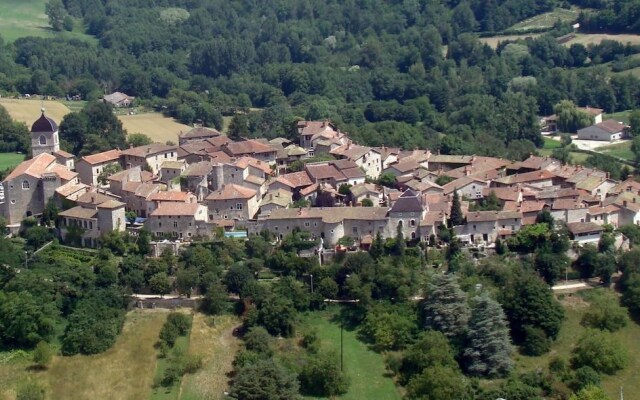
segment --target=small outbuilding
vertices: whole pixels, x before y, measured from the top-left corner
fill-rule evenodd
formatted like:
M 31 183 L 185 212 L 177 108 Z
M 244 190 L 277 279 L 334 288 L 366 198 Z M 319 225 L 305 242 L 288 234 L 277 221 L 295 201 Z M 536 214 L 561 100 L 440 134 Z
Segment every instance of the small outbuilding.
M 585 140 L 610 141 L 620 140 L 625 137 L 627 126 L 619 122 L 612 119 L 609 119 L 591 126 L 578 130 L 578 139 Z

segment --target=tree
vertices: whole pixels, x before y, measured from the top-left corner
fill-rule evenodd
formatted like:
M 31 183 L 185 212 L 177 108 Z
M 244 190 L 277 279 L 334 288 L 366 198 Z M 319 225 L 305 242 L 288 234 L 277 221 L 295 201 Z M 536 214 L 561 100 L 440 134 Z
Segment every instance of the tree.
M 151 139 L 147 136 L 145 134 L 139 133 L 132 133 L 127 136 L 127 142 L 130 146 L 135 147 L 137 147 L 147 145 L 153 143 Z
M 169 293 L 171 289 L 171 283 L 168 276 L 165 272 L 159 272 L 151 277 L 149 280 L 149 286 L 152 292 L 156 294 L 160 294 L 162 296 Z
M 373 207 L 373 201 L 370 199 L 366 198 L 364 199 L 363 199 L 361 203 L 362 207 Z
M 273 335 L 279 335 L 285 337 L 291 337 L 294 333 L 297 316 L 297 312 L 293 305 L 292 301 L 283 297 L 272 295 L 271 297 L 265 300 L 263 305 L 259 310 L 259 323 L 263 326 Z
M 441 332 L 435 331 L 426 331 L 421 333 L 414 344 L 410 346 L 404 351 L 399 369 L 402 382 L 406 384 L 412 377 L 418 374 L 427 368 L 437 366 L 442 366 L 454 369 L 457 368 L 458 364 L 454 357 L 455 353 L 446 337 Z
M 598 329 L 614 332 L 626 326 L 629 322 L 628 311 L 619 305 L 618 298 L 612 293 L 603 291 L 596 295 L 592 294 L 593 297 L 590 302 L 590 306 L 583 316 L 581 323 L 585 326 Z
M 360 330 L 363 336 L 373 343 L 373 347 L 377 351 L 399 350 L 411 342 L 416 326 L 415 316 L 400 312 L 395 308 L 379 306 L 373 306 L 367 313 Z
M 630 128 L 629 132 L 633 138 L 640 136 L 640 110 L 638 109 L 632 111 L 629 115 L 629 122 Z
M 252 364 L 247 365 L 238 370 L 230 390 L 230 396 L 233 398 L 247 400 L 297 400 L 301 398 L 298 393 L 299 385 L 295 375 L 288 371 L 283 366 L 272 360 L 260 360 Z
M 407 394 L 409 399 L 432 400 L 448 400 L 460 398 L 465 398 L 470 389 L 469 384 L 465 377 L 458 371 L 450 367 L 440 366 L 434 366 L 425 369 L 420 374 L 413 377 L 409 382 L 407 386 Z
M 569 397 L 569 400 L 611 400 L 609 396 L 605 393 L 603 389 L 597 386 L 590 385 L 582 389 L 578 392 Z
M 369 250 L 369 253 L 374 260 L 377 260 L 384 255 L 384 242 L 381 234 L 378 230 L 375 237 Z
M 113 163 L 105 166 L 100 173 L 97 178 L 98 183 L 101 185 L 106 186 L 109 182 L 108 178 L 112 175 L 122 170 L 121 165 L 117 163 Z
M 472 299 L 471 317 L 469 323 L 468 345 L 463 354 L 466 360 L 466 370 L 473 375 L 493 378 L 507 376 L 514 366 L 510 355 L 511 347 L 508 324 L 502 308 L 499 303 L 491 298 L 485 293 Z
M 64 20 L 66 15 L 66 11 L 63 4 L 61 0 L 49 0 L 45 6 L 45 12 L 48 17 L 50 26 L 56 31 L 62 31 L 64 26 Z
M 41 341 L 37 345 L 34 351 L 33 356 L 33 361 L 35 365 L 42 369 L 45 369 L 51 361 L 53 356 L 52 350 L 47 342 Z
M 449 222 L 449 227 L 452 227 L 464 224 L 464 218 L 462 212 L 460 200 L 457 190 L 454 190 L 452 199 L 450 215 Z
M 299 376 L 301 393 L 318 397 L 331 397 L 346 393 L 349 386 L 349 380 L 345 372 L 341 370 L 337 361 L 339 356 L 332 352 L 320 352 L 319 354 L 315 354 L 307 358 L 306 362 L 302 368 Z
M 460 338 L 465 334 L 470 315 L 470 311 L 467 301 L 467 294 L 461 290 L 456 277 L 453 275 L 436 275 L 427 286 L 426 294 L 423 307 L 425 319 L 424 325 L 426 329 L 433 329 L 442 332 L 447 338 Z
M 564 100 L 554 106 L 554 111 L 557 117 L 558 129 L 563 132 L 574 133 L 579 129 L 583 128 L 592 124 L 593 122 L 591 117 L 583 111 L 578 110 L 574 103 L 569 100 Z
M 28 292 L 24 291 L 19 293 L 4 291 L 0 291 L 0 344 L 5 347 L 31 347 L 35 345 L 39 342 L 48 338 L 52 335 L 54 327 L 54 316 L 55 311 L 52 304 L 44 304 Z
M 382 173 L 378 179 L 378 184 L 382 185 L 383 186 L 391 188 L 395 188 L 397 183 L 396 177 L 392 174 L 387 172 L 388 173 Z
M 195 267 L 181 268 L 176 274 L 176 287 L 179 294 L 186 295 L 189 297 L 191 296 L 193 289 L 197 287 L 199 283 L 199 275 L 198 271 Z
M 578 368 L 586 366 L 593 368 L 597 372 L 611 375 L 624 368 L 627 364 L 628 358 L 626 350 L 617 339 L 613 337 L 611 333 L 592 329 L 587 329 L 581 337 L 573 351 L 571 361 L 574 368 Z
M 222 313 L 227 307 L 228 298 L 228 294 L 225 286 L 219 283 L 215 283 L 208 286 L 203 300 L 201 304 L 201 310 L 208 314 L 213 315 L 217 315 Z

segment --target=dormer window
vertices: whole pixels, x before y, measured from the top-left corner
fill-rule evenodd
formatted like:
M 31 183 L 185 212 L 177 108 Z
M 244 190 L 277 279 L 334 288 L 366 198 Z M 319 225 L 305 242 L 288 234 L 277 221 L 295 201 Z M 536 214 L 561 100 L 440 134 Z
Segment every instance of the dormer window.
M 47 144 L 46 137 L 44 135 L 40 135 L 39 138 L 39 144 L 41 145 L 45 145 Z
M 30 189 L 30 185 L 28 181 L 26 180 L 25 179 L 22 183 L 22 189 L 26 190 Z

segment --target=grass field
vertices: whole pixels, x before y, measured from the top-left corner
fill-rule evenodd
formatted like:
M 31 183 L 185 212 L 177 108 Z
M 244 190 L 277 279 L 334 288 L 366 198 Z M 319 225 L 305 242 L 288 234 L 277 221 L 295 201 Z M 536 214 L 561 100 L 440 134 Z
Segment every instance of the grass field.
M 344 395 L 337 398 L 345 400 L 359 400 L 363 399 L 376 400 L 386 400 L 401 399 L 400 393 L 391 378 L 387 377 L 384 361 L 382 355 L 372 351 L 366 345 L 357 339 L 357 332 L 345 329 L 343 333 L 344 357 L 344 366 L 350 379 L 349 391 Z M 305 323 L 316 330 L 322 346 L 326 349 L 330 349 L 340 353 L 340 326 L 330 321 L 332 314 L 338 312 L 339 308 L 332 308 L 326 313 L 312 313 L 305 319 Z
M 122 333 L 112 348 L 101 354 L 90 356 L 56 357 L 47 373 L 50 399 L 144 399 L 150 396 L 156 361 L 156 350 L 154 346 L 167 314 L 164 310 L 153 311 L 147 310 L 136 310 L 129 313 Z
M 497 48 L 499 43 L 505 41 L 514 41 L 520 39 L 533 38 L 537 37 L 541 35 L 540 33 L 533 33 L 531 34 L 507 35 L 479 38 L 479 41 L 488 45 L 493 49 Z
M 68 38 L 75 38 L 93 42 L 97 42 L 96 39 L 82 32 L 82 24 L 77 20 L 73 32 L 61 32 L 57 33 L 51 30 L 48 23 L 48 18 L 45 13 L 45 6 L 46 0 L 2 0 L 0 3 L 0 34 L 7 42 L 12 42 L 21 37 L 29 36 L 46 37 L 52 37 L 57 35 Z
M 629 43 L 633 45 L 640 44 L 640 35 L 630 34 L 585 34 L 577 33 L 575 38 L 563 44 L 567 47 L 577 43 L 582 44 L 586 46 L 590 44 L 599 44 L 603 40 L 615 40 L 625 44 Z
M 566 317 L 558 338 L 554 343 L 550 352 L 540 357 L 529 357 L 520 355 L 516 357 L 517 369 L 523 371 L 530 371 L 539 368 L 547 368 L 550 360 L 555 357 L 562 357 L 569 360 L 574 343 L 586 329 L 580 323 L 582 316 L 589 305 L 579 295 L 573 295 L 562 300 Z M 640 352 L 640 325 L 631 321 L 629 325 L 614 334 L 627 350 L 629 354 L 629 364 L 625 369 L 612 376 L 603 375 L 602 380 L 602 385 L 612 399 L 618 399 L 620 386 L 624 387 L 625 394 L 640 393 L 640 380 L 637 375 L 640 367 L 640 360 L 637 356 Z
M 625 110 L 627 111 L 623 111 L 615 113 L 608 113 L 603 116 L 603 120 L 612 119 L 628 124 L 629 124 L 629 114 L 630 114 L 632 110 Z
M 550 150 L 561 147 L 562 146 L 560 142 L 560 141 L 547 137 L 543 137 L 544 142 L 543 149 L 550 149 Z
M 144 134 L 156 142 L 164 143 L 168 141 L 178 143 L 178 134 L 181 132 L 186 132 L 192 129 L 190 126 L 180 123 L 171 118 L 165 117 L 159 113 L 142 113 L 144 114 L 126 115 L 121 115 L 117 117 L 122 121 L 124 127 L 129 134 L 136 133 L 140 133 Z
M 193 320 L 190 340 L 189 353 L 204 355 L 204 364 L 203 369 L 192 375 L 187 375 L 183 378 L 180 396 L 180 400 L 221 399 L 225 397 L 223 393 L 228 390 L 228 381 L 227 374 L 233 370 L 232 363 L 236 353 L 240 346 L 240 340 L 233 336 L 233 329 L 242 323 L 239 319 L 228 315 L 215 317 L 214 324 L 210 324 L 210 318 L 202 314 L 195 314 Z
M 0 171 L 5 169 L 14 167 L 24 160 L 26 154 L 14 153 L 0 153 Z
M 544 29 L 553 27 L 554 23 L 559 20 L 563 22 L 574 22 L 577 20 L 579 13 L 579 9 L 566 9 L 558 8 L 553 11 L 537 15 L 533 17 L 518 23 L 509 28 L 509 30 L 516 30 L 525 31 L 535 29 Z
M 65 115 L 71 112 L 69 108 L 60 102 L 56 101 L 44 101 L 33 99 L 22 99 L 0 98 L 0 103 L 15 121 L 23 122 L 29 127 L 41 116 L 41 109 L 44 105 L 46 115 L 51 118 L 59 124 Z
M 575 164 L 583 164 L 585 161 L 589 156 L 589 154 L 578 152 L 570 152 L 571 162 Z M 538 153 L 542 156 L 551 156 L 552 154 L 552 149 L 546 148 L 542 148 L 544 149 L 538 149 Z
M 598 153 L 599 152 L 631 161 L 635 159 L 633 152 L 631 150 L 631 141 L 627 141 L 625 142 L 611 145 L 602 147 L 598 149 Z
M 177 400 L 180 395 L 181 384 L 177 383 L 169 387 L 164 387 L 160 386 L 153 389 L 150 399 L 153 400 Z M 187 353 L 189 346 L 189 335 L 184 336 L 179 336 L 176 341 L 171 351 L 181 354 Z M 171 365 L 168 358 L 158 358 L 155 371 L 154 380 L 161 380 L 167 368 Z

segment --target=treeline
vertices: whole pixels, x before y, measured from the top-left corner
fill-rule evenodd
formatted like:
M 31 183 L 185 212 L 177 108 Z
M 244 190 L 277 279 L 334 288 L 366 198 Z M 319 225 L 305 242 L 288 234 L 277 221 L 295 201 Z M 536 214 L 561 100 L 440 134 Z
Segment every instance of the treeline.
M 636 0 L 621 0 L 612 2 L 599 0 L 574 0 L 574 2 L 584 7 L 595 8 L 599 10 L 595 11 L 586 11 L 581 13 L 579 17 L 580 29 L 589 32 L 622 33 L 640 33 L 640 1 Z

